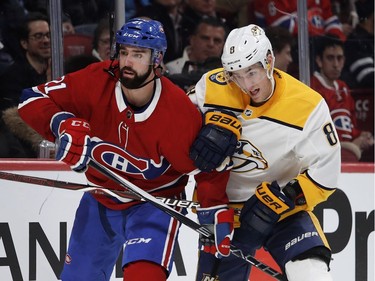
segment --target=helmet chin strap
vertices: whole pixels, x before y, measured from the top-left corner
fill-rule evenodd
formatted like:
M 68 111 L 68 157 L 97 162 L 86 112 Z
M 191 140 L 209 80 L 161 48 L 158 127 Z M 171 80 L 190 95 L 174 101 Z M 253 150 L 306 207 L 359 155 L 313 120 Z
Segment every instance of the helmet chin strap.
M 273 68 L 274 70 L 273 62 L 269 69 L 267 69 L 267 78 L 270 80 L 271 84 L 271 92 L 269 96 L 261 102 L 263 103 L 269 100 L 273 95 L 275 87 L 275 81 L 273 75 Z
M 267 101 L 273 96 L 275 84 L 275 81 L 272 75 L 271 77 L 269 77 L 270 82 L 271 80 L 271 92 L 269 96 L 262 102 L 265 102 Z
M 158 79 L 162 77 L 163 75 L 162 71 L 163 69 L 161 65 L 158 65 L 157 67 L 153 69 L 154 75 L 154 77 L 150 80 L 146 82 L 142 83 L 142 84 L 135 88 L 131 88 L 133 89 L 137 89 L 141 88 Z

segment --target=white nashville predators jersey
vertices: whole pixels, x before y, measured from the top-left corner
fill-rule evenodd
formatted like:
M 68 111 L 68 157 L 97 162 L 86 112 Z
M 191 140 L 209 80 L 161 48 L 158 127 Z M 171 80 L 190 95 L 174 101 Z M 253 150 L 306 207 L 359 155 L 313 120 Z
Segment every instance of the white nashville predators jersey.
M 224 78 L 223 68 L 210 71 L 204 75 L 189 94 L 189 96 L 202 112 L 213 109 L 232 111 L 242 123 L 242 134 L 238 144 L 236 152 L 233 157 L 234 165 L 231 171 L 226 191 L 230 202 L 235 203 L 243 202 L 253 195 L 256 187 L 262 182 L 271 182 L 275 180 L 282 187 L 294 178 L 298 179 L 307 201 L 306 209 L 312 210 L 316 204 L 326 200 L 337 186 L 340 169 L 340 146 L 328 107 L 322 96 L 304 84 L 287 74 L 278 70 L 274 70 L 275 90 L 271 98 L 263 105 L 256 107 L 250 105 L 250 97 L 232 82 L 228 84 Z

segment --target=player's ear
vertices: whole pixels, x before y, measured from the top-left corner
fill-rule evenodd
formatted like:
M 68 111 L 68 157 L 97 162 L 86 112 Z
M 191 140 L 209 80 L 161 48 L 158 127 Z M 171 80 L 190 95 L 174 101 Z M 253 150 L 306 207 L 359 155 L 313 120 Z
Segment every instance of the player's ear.
M 267 61 L 268 65 L 272 65 L 274 58 L 270 52 L 267 56 Z
M 160 65 L 162 64 L 163 60 L 163 56 L 162 52 L 157 52 L 154 56 L 154 68 L 156 68 Z

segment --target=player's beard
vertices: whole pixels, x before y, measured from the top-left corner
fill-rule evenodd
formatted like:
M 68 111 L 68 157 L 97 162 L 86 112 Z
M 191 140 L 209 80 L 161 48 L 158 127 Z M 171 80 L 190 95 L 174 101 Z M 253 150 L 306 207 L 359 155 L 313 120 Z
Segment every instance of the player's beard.
M 123 67 L 120 72 L 120 81 L 122 85 L 128 89 L 136 89 L 141 88 L 145 81 L 150 75 L 153 69 L 153 65 L 149 65 L 149 67 L 146 73 L 139 75 L 131 68 L 127 67 Z M 122 75 L 125 70 L 130 71 L 134 73 L 134 78 L 126 78 Z

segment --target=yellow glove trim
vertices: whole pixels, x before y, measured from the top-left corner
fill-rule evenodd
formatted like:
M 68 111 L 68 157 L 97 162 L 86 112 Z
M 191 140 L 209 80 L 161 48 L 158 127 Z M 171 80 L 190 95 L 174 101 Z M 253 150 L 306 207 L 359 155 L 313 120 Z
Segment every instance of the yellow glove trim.
M 272 193 L 272 192 L 268 187 L 270 183 L 265 182 L 261 182 L 263 183 L 257 187 L 255 193 L 256 197 L 264 204 L 277 214 L 279 215 L 290 209 L 290 207 Z
M 232 132 L 237 136 L 237 140 L 239 139 L 241 135 L 242 125 L 240 121 L 235 117 L 231 115 L 222 112 L 216 111 L 210 111 L 205 113 L 205 124 L 213 124 L 231 131 Z

